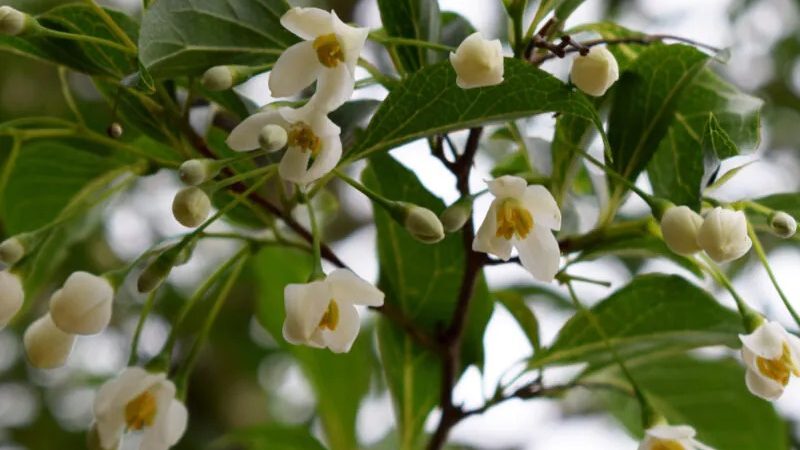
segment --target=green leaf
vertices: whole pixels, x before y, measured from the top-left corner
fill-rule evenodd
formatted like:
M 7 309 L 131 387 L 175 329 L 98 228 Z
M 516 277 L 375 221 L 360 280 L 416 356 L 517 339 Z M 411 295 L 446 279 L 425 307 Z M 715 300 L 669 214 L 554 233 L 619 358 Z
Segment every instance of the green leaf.
M 557 119 L 551 150 L 553 165 L 550 189 L 559 205 L 563 203 L 572 186 L 575 177 L 580 169 L 581 156 L 578 152 L 584 150 L 592 124 L 590 120 L 569 114 L 564 114 Z
M 598 33 L 604 39 L 635 38 L 640 37 L 644 38 L 646 35 L 640 32 L 634 31 L 611 22 L 599 22 L 581 25 L 573 28 L 567 31 L 568 34 L 574 34 L 584 32 Z M 641 44 L 635 43 L 619 43 L 612 45 L 608 45 L 607 48 L 615 57 L 618 63 L 621 72 L 625 71 L 639 55 L 647 47 Z
M 376 206 L 374 215 L 377 228 L 378 252 L 380 264 L 380 287 L 386 295 L 385 302 L 399 309 L 415 324 L 432 336 L 443 326 L 449 324 L 455 307 L 465 264 L 465 256 L 461 233 L 451 234 L 443 241 L 434 245 L 423 244 L 415 240 L 383 210 Z M 402 332 L 392 323 L 382 318 L 378 328 L 380 350 L 388 384 L 394 399 L 398 424 L 399 447 L 403 449 L 418 448 L 425 419 L 438 401 L 440 373 L 440 363 L 437 356 L 419 345 L 406 333 Z M 372 157 L 362 176 L 366 185 L 379 194 L 388 198 L 415 203 L 436 212 L 444 210 L 445 204 L 426 190 L 420 183 L 415 174 L 387 155 L 382 154 Z M 483 334 L 492 310 L 492 303 L 483 277 L 479 277 L 470 304 L 461 352 L 462 358 L 461 371 L 471 364 L 483 365 Z
M 578 260 L 585 261 L 611 255 L 622 257 L 645 258 L 662 257 L 671 261 L 698 276 L 702 278 L 702 271 L 699 265 L 692 259 L 672 252 L 666 245 L 663 240 L 651 235 L 644 236 L 626 236 L 619 238 L 606 240 L 598 245 L 588 248 L 579 255 Z
M 231 432 L 213 444 L 210 448 L 222 448 L 227 449 L 233 447 L 244 450 L 294 450 L 298 449 L 311 450 L 325 450 L 324 446 L 316 439 L 306 427 L 299 427 L 287 426 L 273 423 L 269 423 Z
M 260 287 L 260 296 L 257 307 L 259 321 L 273 336 L 296 359 L 313 389 L 318 402 L 317 407 L 330 448 L 336 450 L 349 450 L 359 447 L 356 436 L 355 426 L 356 416 L 362 399 L 368 393 L 373 365 L 369 332 L 363 329 L 350 352 L 345 354 L 335 354 L 330 351 L 288 344 L 282 337 L 282 325 L 285 315 L 283 292 L 288 283 L 306 283 L 312 268 L 312 258 L 309 253 L 298 249 L 285 247 L 269 247 L 261 250 L 255 259 L 254 267 Z
M 476 31 L 475 27 L 464 17 L 457 13 L 449 11 L 443 11 L 441 14 L 441 30 L 439 42 L 452 47 L 458 47 L 464 39 Z M 440 53 L 441 59 L 445 58 L 447 54 Z
M 649 358 L 637 362 L 629 361 L 628 366 L 634 378 L 656 410 L 662 413 L 670 424 L 688 424 L 698 431 L 698 440 L 718 450 L 788 450 L 788 431 L 786 425 L 770 403 L 753 396 L 746 387 L 744 370 L 735 359 L 702 360 L 683 355 L 666 358 Z M 603 390 L 601 395 L 613 413 L 637 436 L 643 436 L 638 407 L 634 398 L 611 390 Z M 592 374 L 582 380 L 589 382 L 613 383 L 621 386 L 629 387 L 616 365 L 601 372 Z
M 743 331 L 740 317 L 734 312 L 723 307 L 706 291 L 678 276 L 654 275 L 642 275 L 590 309 L 612 344 L 623 357 L 665 349 L 684 349 L 715 345 L 737 346 L 738 334 Z M 582 362 L 608 362 L 611 357 L 601 336 L 589 318 L 579 310 L 561 329 L 553 344 L 545 351 L 533 357 L 531 367 Z
M 673 120 L 681 96 L 709 61 L 709 56 L 692 47 L 681 45 L 659 45 L 648 46 L 623 74 L 616 87 L 616 95 L 610 112 L 608 136 L 612 152 L 610 166 L 620 174 L 629 180 L 634 181 L 652 159 Z M 617 182 L 610 183 L 617 186 L 615 195 L 619 197 L 626 189 Z M 680 170 L 670 166 L 675 171 Z
M 438 1 L 420 0 L 378 0 L 378 4 L 384 29 L 388 36 L 438 42 L 440 29 L 440 22 Z M 400 45 L 395 48 L 401 65 L 398 69 L 408 72 L 414 72 L 431 62 L 434 57 L 432 51 L 416 46 Z
M 800 221 L 800 193 L 794 192 L 789 193 L 784 193 L 776 194 L 752 200 L 754 202 L 775 210 L 780 210 L 789 214 L 797 220 Z
M 538 320 L 532 309 L 529 308 L 521 296 L 514 295 L 509 293 L 497 292 L 494 294 L 498 302 L 511 314 L 525 334 L 536 354 L 540 349 L 539 325 Z
M 201 74 L 210 67 L 218 65 L 263 65 L 273 63 L 284 49 L 299 40 L 280 24 L 280 18 L 288 9 L 288 4 L 283 0 L 237 0 L 202 2 L 187 0 L 159 0 L 144 12 L 139 43 L 141 61 L 154 77 L 159 78 Z
M 555 77 L 521 60 L 505 58 L 505 80 L 501 85 L 465 90 L 455 84 L 456 75 L 450 62 L 443 62 L 425 68 L 412 75 L 391 92 L 373 117 L 362 139 L 348 154 L 351 159 L 361 158 L 376 152 L 387 150 L 412 140 L 448 131 L 467 128 L 491 122 L 500 122 L 547 112 L 569 113 L 589 120 L 601 129 L 602 125 L 591 102 L 582 94 L 572 90 Z

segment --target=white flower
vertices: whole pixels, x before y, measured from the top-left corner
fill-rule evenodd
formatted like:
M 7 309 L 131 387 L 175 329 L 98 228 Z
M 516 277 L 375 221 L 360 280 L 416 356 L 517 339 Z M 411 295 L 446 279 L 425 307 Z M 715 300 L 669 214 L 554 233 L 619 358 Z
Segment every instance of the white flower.
M 63 331 L 71 334 L 88 335 L 99 333 L 108 326 L 112 315 L 112 307 L 114 295 L 114 289 L 106 278 L 94 275 L 86 272 L 79 271 L 71 274 L 67 279 L 62 288 L 51 295 L 49 307 L 53 322 Z
M 592 47 L 586 56 L 577 56 L 573 61 L 570 77 L 571 81 L 582 91 L 587 94 L 593 96 L 601 96 L 619 79 L 619 69 L 617 61 L 611 52 L 604 47 Z
M 277 125 L 287 130 L 287 149 L 279 165 L 279 174 L 283 179 L 299 184 L 308 184 L 320 178 L 335 168 L 342 154 L 342 146 L 340 138 L 340 128 L 312 105 L 308 104 L 301 108 L 295 109 L 286 107 L 257 113 L 247 118 L 233 130 L 226 141 L 229 147 L 237 151 L 251 151 L 261 147 L 260 136 L 264 128 L 273 125 Z M 272 151 L 281 149 L 272 147 Z
M 659 425 L 646 430 L 646 434 L 644 439 L 639 446 L 639 450 L 715 450 L 694 439 L 696 432 L 692 427 L 684 425 L 675 426 L 665 425 Z
M 29 362 L 35 367 L 42 369 L 53 369 L 63 366 L 66 362 L 72 350 L 76 336 L 64 332 L 56 326 L 49 313 L 31 324 L 26 330 L 23 337 L 23 342 Z
M 800 339 L 789 333 L 776 322 L 765 322 L 750 335 L 740 335 L 740 339 L 743 343 L 742 356 L 746 366 L 746 383 L 750 391 L 755 395 L 767 400 L 775 400 L 781 396 L 792 375 L 800 377 Z
M 355 305 L 379 306 L 383 304 L 384 294 L 371 284 L 363 280 L 347 269 L 336 269 L 324 279 L 304 284 L 288 284 L 284 290 L 286 317 L 283 327 L 284 339 L 293 344 L 307 345 L 318 348 L 327 348 L 336 353 L 348 352 L 357 336 L 360 326 L 359 316 Z
M 187 227 L 192 228 L 199 226 L 206 220 L 211 210 L 211 201 L 207 194 L 202 189 L 195 186 L 191 186 L 180 190 L 173 199 L 172 208 L 173 215 L 178 222 Z
M 8 271 L 0 271 L 0 328 L 5 327 L 21 308 L 24 300 L 24 292 L 22 283 L 18 276 Z
M 752 244 L 748 235 L 746 215 L 741 211 L 735 211 L 716 207 L 706 215 L 698 234 L 698 244 L 713 259 L 718 262 L 725 262 L 737 259 L 748 252 Z
M 27 15 L 12 7 L 3 5 L 5 6 L 0 6 L 0 34 L 12 36 L 16 36 L 23 33 L 27 27 Z
M 177 443 L 185 432 L 188 418 L 188 414 L 184 405 L 175 398 L 176 389 L 173 383 L 166 379 L 165 373 L 150 373 L 139 367 L 128 367 L 115 378 L 106 382 L 97 393 L 94 404 L 95 425 L 101 446 L 106 449 L 113 449 L 119 442 L 125 431 L 142 431 L 141 450 L 166 450 Z
M 503 176 L 488 182 L 490 192 L 496 197 L 476 235 L 472 247 L 474 251 L 490 253 L 504 260 L 510 259 L 512 247 L 517 247 L 522 265 L 537 279 L 547 282 L 551 281 L 557 272 L 560 261 L 560 251 L 558 243 L 552 232 L 561 228 L 561 213 L 552 195 L 544 187 L 537 185 L 528 186 L 524 179 L 513 176 Z
M 455 51 L 450 53 L 450 61 L 457 75 L 456 81 L 458 86 L 465 89 L 496 85 L 503 82 L 504 66 L 504 60 L 502 52 L 502 43 L 498 40 L 487 40 L 483 38 L 480 32 L 475 32 L 466 38 Z
M 667 209 L 662 218 L 660 225 L 664 240 L 667 245 L 673 252 L 683 255 L 691 255 L 701 250 L 697 240 L 699 230 L 703 223 L 703 218 L 698 214 L 686 206 L 678 206 Z
M 312 101 L 322 110 L 326 112 L 336 109 L 349 99 L 353 91 L 355 67 L 367 37 L 368 29 L 349 26 L 340 20 L 335 12 L 329 12 L 316 8 L 294 7 L 281 17 L 281 24 L 304 41 L 290 47 L 283 52 L 275 63 L 269 78 L 269 86 L 273 97 L 285 97 L 294 95 L 317 80 L 316 93 Z

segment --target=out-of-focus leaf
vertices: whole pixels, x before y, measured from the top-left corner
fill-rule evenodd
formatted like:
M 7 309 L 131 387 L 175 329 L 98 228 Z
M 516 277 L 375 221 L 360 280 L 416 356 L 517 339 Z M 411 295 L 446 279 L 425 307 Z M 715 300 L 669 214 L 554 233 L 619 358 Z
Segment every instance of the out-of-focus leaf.
M 538 352 L 540 348 L 539 325 L 537 317 L 520 296 L 505 294 L 502 292 L 496 292 L 494 295 L 499 303 L 510 313 L 517 322 L 521 329 L 525 334 L 535 352 Z
M 228 449 L 234 446 L 239 449 L 246 450 L 325 450 L 324 446 L 316 439 L 306 427 L 293 427 L 270 423 L 232 432 L 226 435 L 210 447 L 214 449 Z
M 666 245 L 663 240 L 651 235 L 645 236 L 628 236 L 617 239 L 610 239 L 603 242 L 596 246 L 588 248 L 579 255 L 579 260 L 591 260 L 605 256 L 612 255 L 622 257 L 646 258 L 661 257 L 668 259 L 683 268 L 690 271 L 698 277 L 702 277 L 702 271 L 698 264 L 692 259 L 677 254 L 671 251 Z
M 454 47 L 458 47 L 464 39 L 476 31 L 475 27 L 464 17 L 457 13 L 449 11 L 443 11 L 441 14 L 441 24 L 440 43 Z M 442 58 L 446 58 L 446 54 L 442 54 Z
M 527 154 L 522 149 L 516 151 L 502 160 L 492 169 L 490 173 L 493 178 L 496 178 L 505 175 L 516 175 L 521 176 L 530 173 L 532 169 Z
M 438 41 L 440 29 L 440 15 L 438 1 L 420 0 L 378 0 L 378 5 L 384 30 L 389 36 L 427 41 Z M 401 65 L 398 69 L 403 69 L 407 72 L 414 72 L 432 61 L 433 55 L 431 50 L 416 46 L 400 45 L 396 49 Z
M 623 357 L 638 354 L 669 349 L 685 349 L 716 345 L 727 345 L 732 347 L 738 345 L 738 334 L 743 331 L 740 317 L 734 312 L 723 307 L 706 291 L 678 276 L 644 275 L 636 278 L 630 283 L 593 307 L 591 311 L 611 343 Z M 553 344 L 531 360 L 530 365 L 534 367 L 582 362 L 607 362 L 612 358 L 599 332 L 584 312 L 579 311 L 561 329 Z
M 283 0 L 230 0 L 222 2 L 199 2 L 191 0 L 159 0 L 146 10 L 143 16 L 139 44 L 141 61 L 154 77 L 158 78 L 201 74 L 209 67 L 228 64 L 259 65 L 274 63 L 282 51 L 299 40 L 280 24 L 280 18 L 288 9 L 288 4 Z
M 795 218 L 796 220 L 800 220 L 800 193 L 793 193 L 781 193 L 755 199 L 752 201 L 754 202 L 775 210 L 780 210 L 786 212 Z
M 557 119 L 554 137 L 551 147 L 553 166 L 551 178 L 551 191 L 558 204 L 562 204 L 572 186 L 572 182 L 580 168 L 581 155 L 577 152 L 585 150 L 585 143 L 592 127 L 592 122 L 584 118 L 565 113 Z

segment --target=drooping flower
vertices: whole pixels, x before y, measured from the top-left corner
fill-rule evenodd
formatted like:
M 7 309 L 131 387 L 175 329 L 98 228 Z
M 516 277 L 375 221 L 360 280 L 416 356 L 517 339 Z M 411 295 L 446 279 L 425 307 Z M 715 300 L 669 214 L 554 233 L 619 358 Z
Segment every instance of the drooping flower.
M 335 168 L 342 154 L 342 146 L 340 136 L 340 128 L 312 105 L 308 104 L 298 109 L 294 109 L 286 107 L 257 113 L 247 118 L 233 130 L 226 141 L 229 147 L 237 151 L 251 151 L 261 147 L 260 137 L 264 128 L 276 125 L 281 127 L 287 131 L 287 148 L 279 166 L 279 174 L 283 179 L 299 184 L 308 184 L 320 178 Z
M 496 197 L 476 235 L 472 247 L 474 251 L 492 254 L 503 260 L 509 260 L 513 246 L 517 248 L 522 265 L 538 280 L 548 282 L 553 279 L 558 270 L 560 259 L 560 249 L 552 230 L 559 230 L 561 225 L 561 213 L 555 200 L 548 190 L 538 185 L 527 186 L 526 181 L 519 177 L 505 175 L 488 182 L 490 192 Z
M 18 276 L 8 271 L 0 271 L 0 328 L 5 327 L 21 308 L 24 300 L 24 292 L 22 283 Z
M 750 391 L 755 395 L 767 400 L 775 400 L 781 396 L 792 375 L 800 377 L 800 339 L 786 331 L 782 326 L 775 322 L 765 322 L 749 335 L 740 335 L 740 339 L 743 343 L 742 356 L 746 366 L 746 383 Z
M 601 96 L 619 79 L 619 69 L 617 61 L 611 52 L 604 47 L 592 47 L 587 55 L 583 56 L 577 56 L 573 61 L 570 75 L 570 79 L 580 90 L 589 95 L 594 96 Z
M 691 255 L 701 250 L 697 240 L 699 230 L 703 223 L 703 218 L 698 214 L 686 206 L 677 206 L 667 209 L 662 218 L 660 224 L 664 240 L 667 245 L 673 252 L 683 255 Z
M 457 74 L 456 82 L 459 87 L 466 89 L 496 85 L 502 83 L 504 78 L 504 58 L 502 52 L 502 43 L 498 40 L 487 40 L 483 38 L 480 32 L 475 32 L 462 41 L 456 51 L 450 53 L 450 61 Z
M 752 242 L 748 235 L 747 220 L 744 212 L 716 207 L 706 215 L 703 223 L 698 233 L 698 245 L 714 260 L 718 262 L 725 262 L 737 259 L 747 253 L 752 246 Z
M 53 369 L 63 366 L 71 353 L 76 337 L 72 334 L 66 333 L 57 327 L 48 313 L 31 324 L 26 330 L 23 336 L 23 342 L 28 359 L 32 366 L 42 369 Z
M 285 97 L 295 95 L 317 80 L 317 88 L 313 101 L 322 111 L 329 112 L 341 106 L 353 94 L 355 67 L 369 32 L 366 28 L 351 27 L 340 20 L 335 12 L 329 12 L 316 8 L 293 7 L 281 17 L 281 24 L 291 32 L 303 39 L 283 52 L 275 63 L 269 78 L 269 86 L 273 97 Z
M 360 327 L 359 316 L 355 305 L 379 306 L 383 304 L 384 294 L 373 285 L 365 281 L 347 269 L 336 269 L 323 279 L 303 284 L 289 284 L 284 291 L 286 317 L 283 327 L 284 338 L 292 344 L 303 345 L 319 348 L 327 348 L 336 353 L 348 352 L 356 338 Z
M 695 439 L 696 431 L 691 426 L 683 425 L 674 426 L 666 425 L 660 425 L 648 429 L 644 439 L 639 446 L 639 450 L 715 450 L 712 448 L 703 444 Z
M 77 270 L 69 276 L 61 289 L 55 292 L 51 297 L 49 307 L 52 320 L 60 329 L 66 333 L 84 335 L 92 335 L 100 332 L 108 326 L 111 318 L 114 293 L 114 288 L 106 278 Z
M 174 384 L 162 373 L 150 373 L 139 367 L 128 367 L 115 378 L 106 382 L 97 393 L 94 404 L 95 428 L 102 448 L 115 448 L 125 431 L 142 431 L 141 450 L 167 450 L 178 442 L 186 430 L 188 415 L 186 408 L 175 396 L 176 390 Z

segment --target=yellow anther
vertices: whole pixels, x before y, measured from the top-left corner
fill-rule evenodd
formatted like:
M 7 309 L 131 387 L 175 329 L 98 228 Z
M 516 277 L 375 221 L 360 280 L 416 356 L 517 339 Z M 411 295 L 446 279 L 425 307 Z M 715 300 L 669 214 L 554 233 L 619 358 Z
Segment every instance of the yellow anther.
M 795 363 L 791 355 L 791 351 L 786 343 L 784 343 L 782 355 L 775 359 L 768 359 L 760 357 L 756 357 L 756 363 L 761 374 L 785 386 L 788 384 L 791 375 L 800 376 L 800 370 Z
M 319 152 L 321 145 L 321 140 L 313 131 L 309 125 L 302 122 L 292 124 L 288 131 L 288 147 L 297 147 L 304 151 L 310 151 L 315 156 Z
M 125 418 L 128 429 L 133 430 L 140 430 L 147 426 L 151 426 L 157 413 L 157 404 L 155 396 L 151 393 L 146 391 L 129 402 L 125 408 Z
M 533 228 L 534 224 L 533 218 L 530 212 L 526 209 L 516 199 L 506 199 L 501 203 L 497 209 L 496 215 L 497 227 L 496 236 L 510 239 L 516 234 L 520 239 L 524 239 L 530 232 Z
M 331 34 L 322 35 L 316 38 L 313 43 L 313 48 L 316 50 L 319 62 L 326 67 L 331 68 L 336 67 L 340 62 L 344 62 L 344 53 L 340 43 L 335 34 L 331 33 Z
M 684 446 L 680 442 L 673 440 L 658 440 L 651 446 L 651 450 L 686 450 Z
M 338 305 L 335 300 L 332 299 L 329 304 L 327 309 L 320 321 L 318 327 L 322 329 L 326 328 L 333 331 L 337 328 L 339 321 L 339 309 Z

